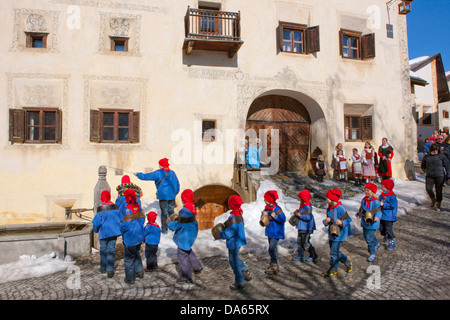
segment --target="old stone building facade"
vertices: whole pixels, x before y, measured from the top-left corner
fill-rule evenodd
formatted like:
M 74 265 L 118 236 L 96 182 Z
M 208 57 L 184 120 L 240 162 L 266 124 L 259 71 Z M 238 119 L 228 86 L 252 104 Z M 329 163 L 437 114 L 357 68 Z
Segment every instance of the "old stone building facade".
M 405 162 L 415 158 L 416 128 L 412 114 L 406 26 L 406 15 L 399 14 L 398 5 L 401 1 L 369 0 L 217 0 L 213 1 L 179 0 L 152 1 L 146 0 L 8 0 L 0 2 L 2 39 L 0 85 L 4 92 L 1 96 L 0 170 L 3 181 L 1 188 L 0 223 L 14 223 L 64 220 L 66 208 L 92 208 L 99 167 L 103 165 L 108 167 L 107 180 L 113 192 L 126 172 L 147 172 L 158 168 L 158 159 L 167 157 L 178 176 L 183 189 L 190 188 L 204 195 L 217 195 L 206 204 L 222 204 L 220 198 L 235 192 L 247 199 L 252 199 L 236 182 L 236 154 L 242 146 L 238 132 L 248 129 L 277 129 L 279 134 L 278 157 L 270 160 L 278 164 L 277 172 L 310 170 L 313 151 L 321 150 L 329 165 L 335 144 L 343 143 L 347 155 L 355 147 L 361 150 L 366 140 L 377 147 L 386 136 L 394 148 L 393 171 L 395 177 L 406 179 Z M 131 179 L 143 189 L 144 198 L 155 198 L 155 188 L 152 182 L 139 181 L 130 173 Z M 213 139 L 207 134 L 212 127 L 217 130 Z

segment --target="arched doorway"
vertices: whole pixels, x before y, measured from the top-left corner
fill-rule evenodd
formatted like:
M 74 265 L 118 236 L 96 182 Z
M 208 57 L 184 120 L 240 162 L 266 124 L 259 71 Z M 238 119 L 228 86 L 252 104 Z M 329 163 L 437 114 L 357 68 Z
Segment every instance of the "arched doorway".
M 294 171 L 303 171 L 307 163 L 310 144 L 310 130 L 311 120 L 308 112 L 304 105 L 297 100 L 290 97 L 278 95 L 267 95 L 256 99 L 250 106 L 246 122 L 246 130 L 254 128 L 259 136 L 259 129 L 267 129 L 267 146 L 268 154 L 270 151 L 270 130 L 279 129 L 279 172 Z
M 206 185 L 194 191 L 194 197 L 197 201 L 197 219 L 199 226 L 200 230 L 210 229 L 214 227 L 214 219 L 229 210 L 228 205 L 228 198 L 233 195 L 237 195 L 239 194 L 232 189 L 222 185 Z

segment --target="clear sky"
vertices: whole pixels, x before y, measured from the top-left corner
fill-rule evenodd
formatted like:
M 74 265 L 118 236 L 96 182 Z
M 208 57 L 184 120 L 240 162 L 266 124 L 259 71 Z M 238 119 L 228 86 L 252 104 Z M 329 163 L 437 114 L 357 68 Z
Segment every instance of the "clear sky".
M 445 71 L 450 71 L 450 0 L 414 0 L 412 3 L 412 11 L 407 14 L 409 54 L 410 60 L 422 56 L 431 56 L 437 53 L 441 53 Z

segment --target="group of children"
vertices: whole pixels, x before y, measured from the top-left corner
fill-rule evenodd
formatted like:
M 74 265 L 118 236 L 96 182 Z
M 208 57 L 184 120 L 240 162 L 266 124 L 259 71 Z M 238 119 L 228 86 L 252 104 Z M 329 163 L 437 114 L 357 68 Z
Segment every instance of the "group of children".
M 118 186 L 119 195 L 114 204 L 111 200 L 111 193 L 105 189 L 101 194 L 102 203 L 97 209 L 97 213 L 93 220 L 93 230 L 99 234 L 100 250 L 100 272 L 106 273 L 109 278 L 114 277 L 115 248 L 117 238 L 121 235 L 124 249 L 125 283 L 133 284 L 136 278 L 142 278 L 145 272 L 152 272 L 158 268 L 157 253 L 161 237 L 161 228 L 156 222 L 157 212 L 151 211 L 145 216 L 142 210 L 140 197 L 142 194 L 139 187 L 131 183 L 128 176 L 123 176 L 120 188 Z M 167 227 L 174 232 L 173 240 L 178 248 L 177 254 L 181 271 L 180 283 L 192 282 L 192 269 L 197 273 L 203 269 L 202 265 L 192 250 L 192 246 L 198 234 L 198 224 L 195 217 L 197 213 L 192 190 L 187 189 L 182 192 L 181 197 L 183 207 L 178 214 L 167 218 Z M 145 243 L 146 268 L 144 269 L 140 251 L 142 243 Z M 144 228 L 146 218 L 147 222 Z
M 387 142 L 387 138 L 382 138 L 382 144 L 379 148 L 378 152 L 374 149 L 370 142 L 365 142 L 363 150 L 360 155 L 357 148 L 353 148 L 352 151 L 351 162 L 352 160 L 351 168 L 352 176 L 356 186 L 361 186 L 365 183 L 370 183 L 381 180 L 380 175 L 383 179 L 392 177 L 390 161 L 391 162 L 393 155 L 393 149 Z M 333 159 L 332 163 L 336 173 L 336 178 L 340 181 L 347 180 L 346 176 L 349 171 L 342 143 L 338 143 L 333 153 Z M 315 173 L 321 183 L 323 180 L 326 175 L 326 165 L 323 155 L 319 155 L 316 164 Z
M 103 191 L 101 197 L 102 205 L 98 207 L 97 213 L 93 220 L 94 231 L 99 233 L 100 245 L 100 272 L 106 272 L 109 278 L 114 275 L 115 246 L 117 237 L 122 236 L 124 249 L 125 283 L 133 284 L 136 277 L 143 277 L 144 272 L 151 272 L 157 268 L 157 252 L 161 234 L 160 226 L 155 222 L 157 215 L 151 210 L 147 215 L 148 224 L 144 227 L 145 217 L 142 211 L 139 198 L 133 188 L 128 188 L 113 204 L 109 191 Z M 397 198 L 393 191 L 394 183 L 390 178 L 382 181 L 382 193 L 376 198 L 377 186 L 371 183 L 365 184 L 364 189 L 365 194 L 356 217 L 360 219 L 364 237 L 367 243 L 369 254 L 368 261 L 373 262 L 380 245 L 376 237 L 376 230 L 380 230 L 384 242 L 388 242 L 387 250 L 395 249 L 395 237 L 392 224 L 397 220 Z M 178 248 L 177 254 L 182 277 L 176 282 L 183 283 L 192 282 L 192 269 L 196 274 L 204 268 L 192 249 L 198 233 L 197 213 L 192 190 L 186 188 L 181 195 L 183 208 L 167 220 L 168 229 L 174 231 L 173 240 Z M 328 229 L 330 252 L 330 267 L 324 274 L 328 276 L 337 275 L 339 263 L 343 263 L 348 273 L 352 271 L 352 263 L 340 250 L 343 241 L 352 234 L 351 225 L 352 220 L 347 211 L 340 201 L 343 193 L 338 189 L 331 189 L 326 193 L 327 213 L 323 223 Z M 233 195 L 228 200 L 228 205 L 231 210 L 230 215 L 219 235 L 220 238 L 226 240 L 230 264 L 235 276 L 235 282 L 230 286 L 230 290 L 241 290 L 252 278 L 247 266 L 239 257 L 239 249 L 247 244 L 244 225 L 244 214 L 241 206 L 243 202 L 239 196 Z M 265 227 L 265 235 L 268 239 L 268 250 L 270 262 L 264 273 L 271 275 L 278 274 L 278 241 L 285 238 L 285 228 L 286 216 L 276 201 L 279 199 L 277 191 L 271 190 L 264 194 L 265 207 L 261 215 L 260 224 Z M 316 226 L 310 201 L 312 197 L 307 189 L 297 193 L 301 204 L 288 221 L 298 230 L 297 245 L 297 253 L 293 261 L 314 262 L 319 256 L 310 241 Z M 141 243 L 145 243 L 146 268 L 144 269 L 140 253 Z M 305 258 L 306 251 L 310 255 Z

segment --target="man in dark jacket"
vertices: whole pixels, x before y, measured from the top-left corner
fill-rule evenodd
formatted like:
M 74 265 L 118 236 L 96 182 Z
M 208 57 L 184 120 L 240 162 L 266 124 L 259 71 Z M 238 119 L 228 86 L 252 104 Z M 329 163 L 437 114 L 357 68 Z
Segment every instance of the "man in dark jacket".
M 422 170 L 426 173 L 426 190 L 431 200 L 430 207 L 434 207 L 436 203 L 436 210 L 441 211 L 442 191 L 444 182 L 446 178 L 445 171 L 450 173 L 450 163 L 448 159 L 444 154 L 440 153 L 440 148 L 438 144 L 434 144 L 430 146 L 430 152 L 423 159 L 421 165 Z M 433 190 L 433 186 L 435 187 L 436 195 L 434 194 Z

